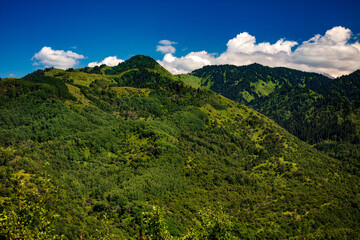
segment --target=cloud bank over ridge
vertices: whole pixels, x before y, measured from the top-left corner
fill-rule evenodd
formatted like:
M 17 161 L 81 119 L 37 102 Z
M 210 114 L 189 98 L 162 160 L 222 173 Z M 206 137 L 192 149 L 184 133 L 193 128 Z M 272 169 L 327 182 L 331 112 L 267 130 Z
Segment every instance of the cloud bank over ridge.
M 176 51 L 160 51 L 165 54 L 162 60 L 157 61 L 173 74 L 187 73 L 207 65 L 212 65 L 231 64 L 240 66 L 250 64 L 256 62 L 265 65 L 273 67 L 283 66 L 300 70 L 328 74 L 334 77 L 350 73 L 360 68 L 360 43 L 354 39 L 351 30 L 340 26 L 328 30 L 324 35 L 317 34 L 312 38 L 299 44 L 298 42 L 281 39 L 273 44 L 268 42 L 256 43 L 256 38 L 248 33 L 244 32 L 239 34 L 234 38 L 228 41 L 226 51 L 220 54 L 212 54 L 205 51 L 191 52 L 184 56 L 176 57 L 172 54 Z M 174 47 L 170 44 L 165 46 Z M 293 50 L 296 45 L 297 47 Z

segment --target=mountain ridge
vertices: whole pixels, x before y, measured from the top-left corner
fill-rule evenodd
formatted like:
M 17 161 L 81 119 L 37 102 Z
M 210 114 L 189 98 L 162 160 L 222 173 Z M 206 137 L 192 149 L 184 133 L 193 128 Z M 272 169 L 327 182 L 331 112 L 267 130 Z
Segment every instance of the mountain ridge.
M 1 222 L 0 237 L 13 238 L 73 239 L 78 238 L 99 239 L 103 238 L 118 239 L 216 239 L 293 238 L 298 239 L 331 237 L 336 238 L 355 238 L 360 233 L 358 187 L 359 177 L 344 169 L 341 162 L 324 154 L 290 134 L 276 123 L 259 112 L 206 89 L 192 88 L 160 69 L 144 67 L 144 62 L 137 65 L 136 60 L 130 69 L 124 67 L 124 71 L 111 75 L 106 74 L 107 67 L 67 70 L 49 69 L 32 74 L 26 78 L 0 81 L 0 164 L 0 206 Z
M 253 64 L 245 66 L 224 65 L 214 66 L 206 66 L 189 74 L 203 79 L 201 85 L 204 86 L 209 86 L 212 90 L 239 102 L 244 103 L 250 102 L 255 99 L 269 94 L 274 91 L 276 87 L 280 87 L 284 85 L 297 86 L 309 86 L 313 88 L 321 88 L 329 83 L 330 79 L 320 74 L 304 72 L 287 68 L 281 67 L 272 68 L 258 64 Z
M 190 80 L 198 82 L 197 87 L 207 87 L 232 99 L 245 104 L 261 112 L 301 139 L 315 145 L 315 146 L 331 156 L 342 160 L 352 171 L 359 172 L 359 153 L 353 149 L 359 148 L 358 143 L 360 132 L 359 118 L 360 80 L 360 69 L 350 74 L 333 79 L 329 79 L 318 74 L 309 73 L 283 68 L 271 68 L 257 64 L 239 67 L 229 65 L 223 66 L 211 66 L 196 70 L 190 74 L 178 77 L 185 82 Z M 235 72 L 228 81 L 229 71 Z M 241 83 L 236 84 L 237 79 L 241 79 Z

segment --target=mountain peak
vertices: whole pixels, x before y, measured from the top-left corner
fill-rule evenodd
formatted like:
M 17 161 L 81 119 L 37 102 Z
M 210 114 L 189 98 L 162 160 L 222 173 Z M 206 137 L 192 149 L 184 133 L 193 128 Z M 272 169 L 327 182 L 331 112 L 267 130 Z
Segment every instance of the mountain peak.
M 136 55 L 125 61 L 116 66 L 115 66 L 110 69 L 106 71 L 106 74 L 111 75 L 119 74 L 119 73 L 132 69 L 137 69 L 144 68 L 153 69 L 160 65 L 152 58 L 148 56 L 142 55 Z
M 263 67 L 265 66 L 258 63 L 255 62 L 246 66 L 259 66 Z
M 124 64 L 128 64 L 126 65 L 134 66 L 134 68 L 153 68 L 158 65 L 159 65 L 154 59 L 148 56 L 142 55 L 136 55 L 134 56 L 119 65 Z
M 154 59 L 148 56 L 144 55 L 136 55 L 134 56 L 124 62 L 140 61 L 150 62 L 157 63 Z

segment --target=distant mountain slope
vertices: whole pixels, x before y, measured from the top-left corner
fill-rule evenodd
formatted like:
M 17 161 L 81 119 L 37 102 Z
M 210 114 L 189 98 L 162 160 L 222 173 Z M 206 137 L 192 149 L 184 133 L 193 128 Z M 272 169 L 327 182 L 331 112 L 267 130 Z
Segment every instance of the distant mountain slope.
M 238 102 L 245 103 L 251 102 L 252 100 L 257 99 L 270 94 L 277 88 L 284 86 L 306 86 L 312 89 L 318 89 L 328 85 L 331 80 L 323 75 L 312 73 L 308 73 L 286 68 L 272 68 L 263 66 L 259 64 L 250 64 L 252 65 L 238 67 L 231 65 L 207 66 L 192 72 L 191 75 L 201 78 L 201 86 L 207 86 L 212 90 Z
M 301 139 L 315 145 L 316 148 L 335 158 L 342 160 L 349 170 L 360 175 L 360 100 L 352 100 L 345 97 L 337 98 L 324 97 L 306 88 L 283 88 L 249 105 L 271 118 L 290 132 Z
M 137 56 L 114 68 L 106 67 L 62 70 L 50 69 L 35 72 L 22 79 L 7 79 L 0 82 L 0 238 L 9 239 L 177 239 L 310 239 L 314 238 L 355 239 L 360 233 L 359 177 L 348 172 L 338 160 L 328 157 L 290 134 L 271 120 L 252 109 L 223 97 L 207 89 L 194 89 L 183 83 L 162 68 L 147 57 Z
M 360 100 L 360 70 L 358 70 L 348 75 L 342 76 L 333 80 L 328 84 L 322 87 L 317 89 L 318 92 L 326 97 L 345 97 L 350 99 L 359 100 Z
M 321 95 L 314 92 L 306 88 L 295 88 L 285 87 L 280 90 L 275 92 L 268 96 L 258 101 L 251 106 L 258 109 L 266 115 L 271 116 L 273 120 L 282 124 L 297 136 L 313 144 L 321 140 L 327 139 L 336 141 L 340 141 L 344 140 L 354 142 L 358 142 L 360 132 L 356 125 L 355 113 L 360 106 L 360 101 L 351 101 L 346 98 L 325 98 Z
M 207 87 L 229 98 L 248 105 L 261 112 L 275 121 L 297 137 L 312 144 L 316 144 L 317 148 L 322 150 L 331 156 L 344 160 L 350 169 L 360 174 L 360 150 L 359 140 L 360 136 L 360 111 L 359 107 L 360 93 L 360 70 L 348 75 L 333 79 L 314 73 L 307 73 L 285 68 L 271 68 L 256 64 L 252 65 L 239 67 L 229 65 L 219 66 L 208 66 L 186 75 L 181 75 L 180 79 L 185 82 L 189 79 L 203 87 Z

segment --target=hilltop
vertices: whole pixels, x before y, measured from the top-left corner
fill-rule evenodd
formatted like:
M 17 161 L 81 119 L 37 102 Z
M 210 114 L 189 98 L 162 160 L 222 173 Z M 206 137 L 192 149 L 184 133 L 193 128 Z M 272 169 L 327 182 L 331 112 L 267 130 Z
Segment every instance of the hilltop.
M 322 153 L 289 133 L 273 121 L 255 110 L 217 94 L 208 89 L 194 88 L 172 75 L 151 58 L 144 56 L 136 56 L 114 67 L 102 66 L 91 68 L 61 70 L 57 69 L 38 70 L 21 79 L 5 79 L 0 81 L 0 116 L 1 192 L 0 199 L 1 223 L 0 237 L 5 238 L 77 239 L 267 239 L 355 238 L 360 234 L 359 191 L 359 176 L 344 169 L 341 162 Z

